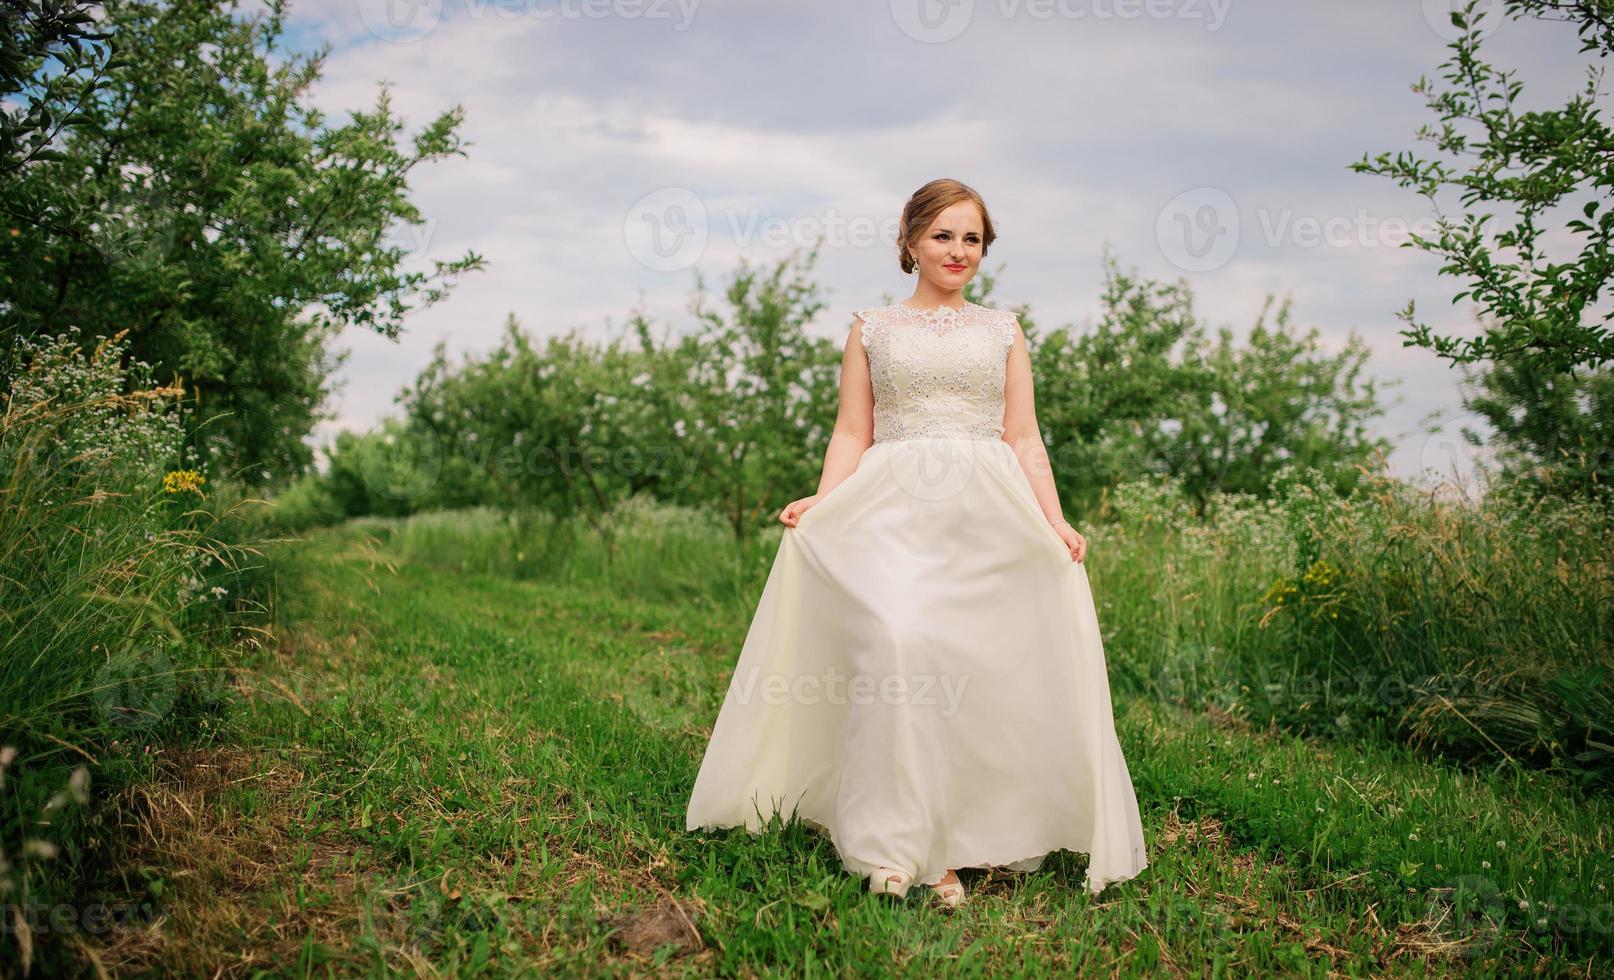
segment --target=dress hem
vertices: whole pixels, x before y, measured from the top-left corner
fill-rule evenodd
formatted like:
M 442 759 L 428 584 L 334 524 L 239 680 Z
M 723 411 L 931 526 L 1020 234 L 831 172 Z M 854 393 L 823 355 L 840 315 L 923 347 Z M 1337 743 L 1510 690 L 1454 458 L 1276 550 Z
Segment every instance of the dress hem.
M 1113 876 L 1095 875 L 1091 865 L 1093 853 L 1063 844 L 1051 844 L 1025 856 L 1009 859 L 992 859 L 952 866 L 935 875 L 933 880 L 916 882 L 926 886 L 939 884 L 949 870 L 968 869 L 995 869 L 1033 874 L 1037 869 L 1019 869 L 1011 866 L 1035 860 L 1039 866 L 1053 852 L 1063 850 L 1086 855 L 1090 861 L 1084 879 L 1088 893 L 1096 898 L 1111 884 L 1134 879 L 1150 866 L 1146 858 L 1134 871 Z M 844 870 L 859 877 L 866 877 L 873 872 L 873 865 L 864 870 L 850 862 L 841 854 L 831 828 L 811 818 L 797 814 L 798 821 L 819 833 L 834 846 Z M 727 824 L 703 824 L 693 829 L 727 829 L 743 826 L 752 837 L 760 837 L 766 831 L 762 828 L 753 828 L 748 824 L 731 823 Z

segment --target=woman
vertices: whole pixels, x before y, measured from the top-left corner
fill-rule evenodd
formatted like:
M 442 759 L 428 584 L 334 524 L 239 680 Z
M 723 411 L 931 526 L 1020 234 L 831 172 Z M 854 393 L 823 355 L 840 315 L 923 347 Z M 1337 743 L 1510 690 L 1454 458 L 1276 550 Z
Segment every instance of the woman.
M 688 802 L 687 829 L 743 825 L 757 834 L 773 815 L 799 818 L 830 836 L 846 870 L 868 878 L 871 891 L 902 897 L 916 879 L 951 906 L 965 899 L 956 868 L 1000 866 L 1029 872 L 1060 847 L 1089 854 L 1088 885 L 1092 894 L 1147 867 L 1136 797 L 1116 735 L 1101 639 L 1084 563 L 1087 542 L 1063 517 L 1035 416 L 1029 356 L 1016 315 L 964 301 L 962 293 L 995 236 L 982 197 L 956 180 L 929 182 L 908 200 L 900 224 L 899 264 L 919 277 L 909 301 L 857 312 L 844 350 L 838 415 L 817 493 L 792 502 L 779 513 L 784 533 Z

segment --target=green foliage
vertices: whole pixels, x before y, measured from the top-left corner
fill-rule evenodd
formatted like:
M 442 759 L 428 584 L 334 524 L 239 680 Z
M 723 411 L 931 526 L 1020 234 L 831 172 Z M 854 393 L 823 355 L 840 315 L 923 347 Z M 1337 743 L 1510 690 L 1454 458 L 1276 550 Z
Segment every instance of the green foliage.
M 1614 0 L 1507 0 L 1505 5 L 1508 13 L 1515 18 L 1528 14 L 1544 20 L 1560 20 L 1574 24 L 1582 41 L 1581 52 L 1598 51 L 1601 57 L 1614 50 Z
M 1406 346 L 1423 346 L 1456 363 L 1534 356 L 1550 372 L 1600 365 L 1614 357 L 1614 338 L 1606 327 L 1608 317 L 1590 313 L 1614 270 L 1614 212 L 1605 200 L 1586 200 L 1565 224 L 1565 238 L 1583 240 L 1579 255 L 1568 261 L 1553 261 L 1538 244 L 1544 214 L 1584 193 L 1606 197 L 1614 183 L 1614 134 L 1598 115 L 1600 71 L 1588 70 L 1587 88 L 1559 110 L 1520 112 L 1514 107 L 1524 84 L 1480 59 L 1483 32 L 1475 12 L 1482 0 L 1472 0 L 1450 17 L 1462 34 L 1449 45 L 1454 55 L 1441 65 L 1448 88 L 1436 91 L 1425 77 L 1413 88 L 1441 118 L 1439 130 L 1423 127 L 1417 134 L 1459 162 L 1422 161 L 1409 152 L 1385 153 L 1350 164 L 1353 171 L 1386 175 L 1426 197 L 1439 215 L 1436 236 L 1413 235 L 1405 247 L 1417 247 L 1447 259 L 1440 272 L 1467 280 L 1452 302 L 1471 297 L 1487 322 L 1480 337 L 1443 337 L 1416 319 L 1412 301 L 1399 315 L 1408 325 Z M 1579 22 L 1585 50 L 1596 50 L 1601 58 L 1614 49 L 1614 8 L 1604 0 L 1566 4 L 1535 0 L 1503 0 L 1508 17 L 1562 13 Z M 1463 213 L 1454 217 L 1439 212 L 1435 194 L 1443 187 L 1460 188 Z M 1487 226 L 1498 208 L 1516 213 L 1514 225 L 1495 234 Z
M 839 357 L 836 343 L 809 336 L 804 328 L 821 306 L 805 274 L 817 255 L 785 259 L 766 275 L 743 264 L 725 291 L 727 310 L 715 310 L 702 294 L 695 298 L 696 328 L 681 336 L 657 335 L 647 317 L 635 313 L 622 334 L 596 343 L 574 330 L 539 343 L 510 318 L 500 344 L 486 354 L 452 365 L 440 343 L 433 360 L 400 396 L 405 415 L 363 436 L 343 434 L 329 451 L 331 465 L 323 480 L 335 505 L 346 515 L 396 515 L 429 509 L 484 504 L 527 516 L 578 517 L 609 544 L 614 531 L 608 516 L 617 504 L 638 494 L 717 510 L 736 536 L 745 536 L 771 521 L 784 495 L 798 493 L 815 479 L 834 419 Z
M 676 419 L 676 408 L 685 408 L 685 425 L 662 435 L 688 446 L 692 476 L 670 499 L 693 504 L 715 501 L 737 535 L 772 520 L 785 503 L 816 485 L 836 414 L 841 343 L 810 337 L 804 329 L 822 307 L 816 285 L 805 279 L 817 257 L 816 247 L 799 266 L 783 260 L 766 278 L 743 264 L 725 293 L 730 309 L 726 316 L 710 309 L 699 295 L 693 307 L 701 325 L 691 349 L 699 360 L 690 365 L 688 399 L 681 407 L 659 398 L 664 417 Z
M 1431 200 L 1442 187 L 1461 187 L 1464 215 L 1438 217 L 1436 238 L 1414 235 L 1408 244 L 1444 256 L 1443 274 L 1466 276 L 1467 286 L 1452 301 L 1471 298 L 1479 304 L 1484 330 L 1474 338 L 1443 337 L 1414 319 L 1411 302 L 1401 314 L 1411 327 L 1406 344 L 1422 346 L 1473 372 L 1464 375 L 1478 390 L 1465 393 L 1465 406 L 1489 421 L 1501 468 L 1491 482 L 1497 491 L 1608 501 L 1609 463 L 1614 444 L 1606 363 L 1614 353 L 1605 315 L 1598 318 L 1591 313 L 1614 269 L 1609 247 L 1614 215 L 1603 200 L 1614 185 L 1614 134 L 1597 114 L 1599 71 L 1588 70 L 1587 89 L 1558 111 L 1517 112 L 1515 106 L 1523 84 L 1480 60 L 1482 34 L 1472 2 L 1451 15 L 1461 34 L 1450 46 L 1454 56 L 1442 66 L 1450 89 L 1435 92 L 1426 78 L 1416 86 L 1443 121 L 1438 133 L 1426 127 L 1418 133 L 1446 153 L 1473 161 L 1462 173 L 1442 161 L 1421 161 L 1406 153 L 1353 163 L 1352 170 L 1388 175 Z M 1506 15 L 1575 22 L 1586 50 L 1602 58 L 1614 50 L 1614 4 L 1601 0 L 1559 4 L 1550 0 L 1505 0 Z M 1576 213 L 1565 224 L 1566 240 L 1582 240 L 1581 253 L 1571 261 L 1554 262 L 1538 244 L 1541 218 L 1560 205 Z M 1514 214 L 1515 225 L 1492 236 L 1493 207 Z M 1478 444 L 1483 434 L 1468 431 L 1467 438 Z M 1576 194 L 1593 196 L 1576 208 Z
M 662 502 L 645 493 L 623 500 L 608 516 L 614 549 L 608 551 L 602 538 L 581 517 L 561 518 L 546 514 L 533 519 L 487 506 L 412 515 L 406 518 L 353 522 L 372 535 L 386 534 L 386 546 L 409 559 L 459 574 L 490 574 L 531 582 L 595 585 L 606 590 L 625 590 L 643 598 L 686 603 L 692 611 L 722 607 L 728 615 L 741 619 L 754 610 L 757 592 L 771 565 L 783 528 L 778 524 L 738 541 L 724 517 L 712 508 Z
M 124 366 L 129 346 L 121 333 L 86 350 L 75 328 L 62 337 L 38 342 L 24 337 L 12 351 L 8 372 L 13 380 L 0 415 L 0 897 L 29 910 L 74 896 L 77 882 L 112 842 L 95 827 L 107 794 L 91 787 L 117 787 L 142 774 L 153 746 L 206 728 L 231 697 L 226 650 L 268 590 L 262 571 L 251 564 L 251 502 L 212 482 L 185 442 L 177 388 L 153 385 L 150 365 L 136 360 Z M 0 957 L 10 959 L 32 942 L 24 930 L 0 929 Z M 58 951 L 72 942 L 66 934 L 37 938 Z
M 195 556 L 173 541 L 181 512 L 174 500 L 199 493 L 206 477 L 183 459 L 183 433 L 175 407 L 181 392 L 173 387 L 154 387 L 141 364 L 130 372 L 137 394 L 124 395 L 118 360 L 125 343 L 121 339 L 101 345 L 86 359 L 70 330 L 68 337 L 46 346 L 21 345 L 22 363 L 8 394 L 0 444 L 0 469 L 7 479 L 3 563 L 6 573 L 0 585 L 6 627 L 0 645 L 0 704 L 6 705 L 3 731 L 12 736 L 48 722 L 61 694 L 85 688 L 96 657 L 161 646 L 179 632 L 168 613 Z M 188 471 L 183 490 L 164 494 L 164 474 Z M 103 615 L 118 606 L 137 611 L 133 617 Z M 89 713 L 92 706 L 86 698 L 79 707 Z M 65 655 L 83 644 L 82 654 Z
M 1283 301 L 1272 324 L 1266 323 L 1271 297 L 1241 345 L 1224 326 L 1212 342 L 1192 309 L 1193 295 L 1185 283 L 1147 281 L 1122 269 L 1106 248 L 1102 313 L 1092 330 L 1076 335 L 1060 329 L 1032 343 L 1037 410 L 1061 492 L 1082 510 L 1091 510 L 1107 488 L 1145 472 L 1174 477 L 1201 510 L 1220 492 L 1264 493 L 1271 478 L 1286 464 L 1307 465 L 1326 471 L 1334 485 L 1345 490 L 1390 447 L 1386 440 L 1366 434 L 1366 423 L 1382 412 L 1377 396 L 1378 382 L 1360 377 L 1369 351 L 1354 331 L 1338 353 L 1325 352 L 1315 327 L 1302 334 L 1290 322 L 1291 300 Z
M 336 523 L 343 519 L 346 513 L 333 494 L 332 484 L 320 474 L 314 473 L 299 478 L 280 491 L 271 495 L 268 501 L 272 509 L 265 515 L 268 525 L 280 531 L 299 532 Z M 367 512 L 361 507 L 355 507 L 350 513 L 358 514 Z
M 1370 449 L 1357 431 L 1312 421 L 1301 410 L 1336 400 L 1338 416 L 1361 418 L 1373 402 L 1353 381 L 1360 354 L 1317 354 L 1290 331 L 1254 332 L 1246 349 L 1204 342 L 1172 357 L 1166 338 L 1199 337 L 1183 297 L 1166 286 L 1127 283 L 1117 327 L 1096 332 L 1097 343 L 1029 329 L 1039 363 L 1103 364 L 1093 378 L 1114 383 L 1062 415 L 1082 387 L 1055 372 L 1038 379 L 1045 432 L 1074 432 L 1102 450 L 1087 459 L 1159 461 L 1157 476 L 1127 479 L 1099 470 L 1099 497 L 1084 522 L 1103 619 L 1115 625 L 1112 677 L 1123 688 L 1285 724 L 1300 732 L 1419 740 L 1464 760 L 1514 759 L 1564 768 L 1594 783 L 1614 778 L 1614 762 L 1597 756 L 1614 737 L 1600 718 L 1614 717 L 1614 700 L 1599 670 L 1614 674 L 1614 597 L 1603 543 L 1611 536 L 1607 513 L 1571 501 L 1498 493 L 1477 504 L 1438 500 L 1365 466 L 1341 465 L 1338 453 Z M 564 493 L 583 482 L 551 475 L 552 487 L 474 465 L 457 475 L 445 474 L 420 502 L 442 507 L 462 496 L 489 505 L 472 536 L 457 520 L 415 516 L 392 544 L 443 567 L 552 581 L 583 578 L 699 603 L 719 589 L 725 603 L 743 611 L 765 572 L 770 515 L 758 525 L 760 548 L 736 559 L 703 539 L 712 529 L 648 537 L 619 515 L 672 498 L 695 514 L 704 508 L 733 530 L 729 498 L 705 482 L 632 484 L 623 470 L 600 469 L 591 485 L 608 507 Z M 445 444 L 549 439 L 581 446 L 609 408 L 632 400 L 632 391 L 609 386 L 633 369 L 666 379 L 682 376 L 662 360 L 603 372 L 609 346 L 581 354 L 576 338 L 556 338 L 553 353 L 540 355 L 513 332 L 512 346 L 418 387 L 411 412 L 441 429 Z M 1121 425 L 1061 421 L 1106 416 L 1094 403 L 1182 415 L 1222 392 L 1234 393 L 1212 468 L 1172 447 L 1205 443 L 1208 426 L 1133 425 L 1119 407 L 1108 410 Z M 327 482 L 337 500 L 372 499 L 354 452 L 337 452 Z M 729 399 L 715 389 L 678 403 L 691 413 L 708 404 L 714 414 L 689 421 L 686 431 L 703 432 L 720 422 Z M 1176 376 L 1192 397 L 1156 397 Z M 645 402 L 669 401 L 679 390 L 670 383 Z M 1168 328 L 1153 313 L 1175 302 Z
M 1440 499 L 1384 477 L 1370 476 L 1351 494 L 1338 494 L 1323 473 L 1298 467 L 1281 471 L 1267 500 L 1234 494 L 1217 501 L 1202 523 L 1185 520 L 1186 499 L 1174 482 L 1125 484 L 1107 500 L 1109 518 L 1089 536 L 1101 618 L 1120 627 L 1121 684 L 1195 706 L 1213 705 L 1259 724 L 1273 721 L 1302 734 L 1412 740 L 1456 758 L 1488 764 L 1512 760 L 1562 769 L 1588 783 L 1614 783 L 1614 684 L 1614 585 L 1605 544 L 1614 534 L 1607 512 L 1584 503 L 1548 499 L 1528 504 L 1501 495 L 1477 504 Z
M 1518 358 L 1489 365 L 1468 380 L 1477 381 L 1477 387 L 1464 395 L 1464 406 L 1486 419 L 1492 432 L 1488 443 L 1496 449 L 1497 471 L 1490 479 L 1492 492 L 1588 500 L 1614 509 L 1614 377 L 1614 367 L 1574 371 L 1552 371 L 1538 359 Z
M 285 52 L 281 0 L 249 17 L 238 16 L 234 0 L 113 0 L 98 25 L 120 54 L 100 67 L 106 79 L 87 100 L 74 86 L 45 84 L 49 64 L 35 57 L 21 85 L 41 93 L 54 126 L 50 153 L 34 153 L 0 185 L 0 205 L 9 233 L 0 235 L 0 287 L 8 297 L 0 318 L 6 341 L 79 327 L 91 338 L 129 329 L 132 353 L 186 388 L 188 411 L 215 424 L 190 426 L 204 459 L 254 485 L 300 473 L 312 460 L 303 438 L 320 418 L 331 372 L 340 362 L 329 341 L 341 328 L 358 327 L 395 337 L 407 312 L 440 300 L 455 277 L 482 264 L 474 253 L 413 272 L 405 248 L 385 238 L 396 227 L 420 226 L 424 219 L 407 198 L 409 172 L 425 163 L 463 154 L 457 106 L 406 139 L 384 87 L 374 107 L 332 125 L 308 100 L 325 54 Z
M 635 312 L 622 337 L 595 344 L 574 331 L 538 344 L 509 319 L 500 346 L 451 366 L 440 343 L 433 361 L 400 397 L 405 413 L 368 433 L 337 436 L 320 496 L 343 515 L 399 516 L 429 509 L 483 504 L 563 518 L 578 514 L 609 542 L 611 509 L 633 495 L 718 510 L 740 538 L 774 523 L 778 509 L 816 483 L 837 410 L 841 343 L 809 336 L 805 328 L 822 305 L 808 278 L 817 251 L 782 261 L 765 274 L 742 263 L 724 294 L 729 309 L 715 312 L 701 293 L 694 300 L 697 328 L 680 337 L 655 336 L 645 315 Z M 1379 413 L 1376 382 L 1359 377 L 1368 352 L 1355 335 L 1336 354 L 1323 350 L 1315 327 L 1303 334 L 1292 326 L 1287 301 L 1270 325 L 1265 310 L 1241 343 L 1225 328 L 1211 341 L 1195 317 L 1187 285 L 1151 282 L 1122 271 L 1107 253 L 1104 311 L 1094 330 L 1078 334 L 1066 326 L 1045 333 L 1021 310 L 1033 371 L 1038 415 L 1061 494 L 1079 510 L 1096 508 L 1108 488 L 1143 471 L 1175 476 L 1201 510 L 1219 492 L 1264 493 L 1271 477 L 1287 463 L 1327 471 L 1334 486 L 1348 491 L 1389 443 L 1365 434 L 1366 422 Z M 966 295 L 985 306 L 996 280 L 983 274 Z
M 113 64 L 109 33 L 96 29 L 95 12 L 102 3 L 83 0 L 8 0 L 0 6 L 0 99 L 0 176 L 6 177 L 35 161 L 54 158 L 53 142 L 64 127 L 80 121 L 76 108 L 91 100 L 108 79 Z

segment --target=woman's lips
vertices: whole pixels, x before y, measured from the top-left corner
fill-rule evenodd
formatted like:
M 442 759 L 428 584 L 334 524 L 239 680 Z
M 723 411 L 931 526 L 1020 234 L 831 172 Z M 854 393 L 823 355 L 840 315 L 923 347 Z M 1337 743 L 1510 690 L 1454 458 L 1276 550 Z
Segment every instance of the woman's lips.
M 954 272 L 964 271 L 967 267 L 967 266 L 959 264 L 948 264 L 943 267 Z

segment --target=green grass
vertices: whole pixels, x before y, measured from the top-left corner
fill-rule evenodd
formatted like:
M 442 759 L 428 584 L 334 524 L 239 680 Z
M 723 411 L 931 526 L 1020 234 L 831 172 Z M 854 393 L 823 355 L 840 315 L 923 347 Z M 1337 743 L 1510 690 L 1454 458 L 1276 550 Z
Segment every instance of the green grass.
M 79 934 L 105 935 L 81 897 L 85 885 L 108 870 L 101 858 L 123 836 L 118 813 L 107 801 L 150 780 L 152 749 L 205 733 L 226 698 L 224 678 L 233 645 L 249 641 L 271 587 L 256 559 L 258 503 L 235 481 L 208 477 L 187 439 L 178 407 L 183 387 L 153 384 L 148 364 L 127 363 L 123 333 L 83 349 L 76 329 L 57 338 L 21 340 L 17 370 L 0 411 L 0 974 L 54 975 L 80 957 Z M 57 924 L 71 912 L 78 930 Z
M 917 888 L 905 904 L 887 904 L 842 870 L 830 842 L 795 823 L 761 835 L 683 831 L 685 803 L 747 622 L 748 609 L 575 580 L 527 581 L 496 571 L 463 571 L 451 551 L 414 551 L 398 527 L 372 544 L 373 522 L 318 534 L 278 557 L 299 570 L 280 607 L 279 645 L 265 650 L 243 682 L 253 692 L 214 744 L 175 755 L 124 861 L 155 879 L 171 914 L 161 941 L 119 934 L 100 948 L 103 962 L 175 972 L 378 975 L 925 974 L 1425 975 L 1592 974 L 1606 968 L 1614 926 L 1608 841 L 1614 807 L 1554 775 L 1515 768 L 1471 775 L 1400 748 L 1345 740 L 1315 743 L 1118 692 L 1116 721 L 1138 791 L 1152 866 L 1094 900 L 1081 886 L 1085 857 L 1060 851 L 1037 874 L 965 873 L 971 904 L 948 912 Z

